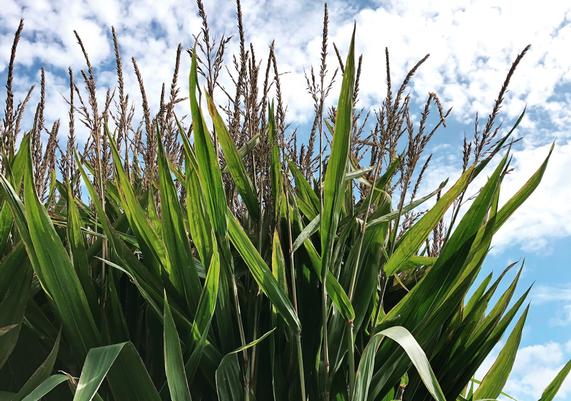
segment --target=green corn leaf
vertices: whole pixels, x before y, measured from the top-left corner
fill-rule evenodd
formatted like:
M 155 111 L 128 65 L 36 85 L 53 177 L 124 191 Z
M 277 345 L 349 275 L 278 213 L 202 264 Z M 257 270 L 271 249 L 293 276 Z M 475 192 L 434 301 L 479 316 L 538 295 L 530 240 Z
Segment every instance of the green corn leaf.
M 491 272 L 480 284 L 476 289 L 467 303 L 465 307 L 463 312 L 464 316 L 469 315 L 474 308 L 479 305 L 482 297 L 486 291 L 488 285 L 493 277 L 493 275 Z
M 69 340 L 77 353 L 86 354 L 89 348 L 98 344 L 100 335 L 84 291 L 67 252 L 46 210 L 36 196 L 29 139 L 25 139 L 24 145 L 26 150 L 27 160 L 24 171 L 24 205 L 20 200 L 18 196 L 8 181 L 0 175 L 0 184 L 10 207 L 33 268 L 44 290 L 50 298 L 63 323 L 64 329 L 69 336 Z
M 273 276 L 271 271 L 250 240 L 242 227 L 235 217 L 230 213 L 228 213 L 228 231 L 231 241 L 241 256 L 255 280 L 274 306 L 278 312 L 291 327 L 300 331 L 300 323 L 298 318 L 289 299 L 280 286 L 278 282 Z
M 48 377 L 43 381 L 31 392 L 26 397 L 21 400 L 23 401 L 37 401 L 41 399 L 59 385 L 69 380 L 69 377 L 64 374 L 57 374 Z
M 269 106 L 268 117 L 268 140 L 270 147 L 269 164 L 270 162 L 270 174 L 271 192 L 274 205 L 274 219 L 277 220 L 284 205 L 284 178 L 280 154 L 280 149 L 281 149 L 276 125 L 273 101 Z
M 272 271 L 275 278 L 285 294 L 287 292 L 286 265 L 279 236 L 277 230 L 274 230 L 272 249 Z
M 303 199 L 305 204 L 307 204 L 311 211 L 312 215 L 317 215 L 320 210 L 320 202 L 319 197 L 306 179 L 303 174 L 299 168 L 291 159 L 288 163 L 289 170 L 290 170 L 293 176 L 299 196 Z
M 506 203 L 499 211 L 497 217 L 495 230 L 497 231 L 522 203 L 523 204 L 535 190 L 541 181 L 554 148 L 554 143 L 550 149 L 547 157 L 537 170 L 526 182 Z
M 379 331 L 394 320 L 410 329 L 418 337 L 422 344 L 430 344 L 431 336 L 438 336 L 442 325 L 457 312 L 450 308 L 454 305 L 459 305 L 475 276 L 487 252 L 493 232 L 493 221 L 485 225 L 487 229 L 482 239 L 475 241 L 493 202 L 497 197 L 501 175 L 507 160 L 505 156 L 486 184 L 481 190 L 445 245 L 433 267 L 393 308 L 389 310 L 378 328 Z M 395 380 L 399 380 L 408 367 L 408 362 L 402 358 L 397 347 L 391 344 L 384 347 L 386 362 L 385 368 L 376 371 L 372 393 L 375 397 L 386 392 Z M 443 380 L 443 382 L 448 388 L 454 385 Z
M 197 306 L 201 287 L 197 272 L 193 262 L 192 250 L 188 241 L 183 220 L 183 212 L 178 199 L 177 191 L 173 182 L 163 146 L 160 132 L 157 130 L 158 147 L 159 183 L 161 206 L 161 217 L 164 241 L 170 261 L 171 271 L 171 280 L 174 286 L 186 301 L 193 314 Z
M 212 230 L 206 208 L 206 201 L 204 193 L 202 191 L 200 181 L 197 174 L 198 170 L 198 165 L 196 160 L 196 156 L 182 128 L 179 123 L 179 131 L 183 144 L 185 155 L 185 169 L 186 177 L 185 184 L 186 194 L 185 201 L 190 233 L 201 260 L 204 265 L 208 265 L 212 251 L 213 245 Z
M 57 336 L 54 344 L 50 352 L 46 358 L 42 363 L 26 381 L 15 396 L 12 401 L 18 401 L 26 399 L 34 394 L 42 394 L 39 398 L 47 393 L 42 393 L 45 390 L 40 390 L 39 388 L 51 390 L 53 387 L 49 388 L 49 385 L 42 385 L 47 380 L 48 380 L 54 368 L 54 365 L 59 351 L 61 335 L 61 331 Z M 51 382 L 52 384 L 56 381 L 52 378 Z M 38 397 L 33 399 L 39 399 Z
M 400 215 L 409 212 L 433 197 L 447 184 L 447 180 L 440 184 L 438 188 L 427 195 L 424 196 L 415 200 L 409 204 L 404 206 L 400 212 L 398 210 L 391 212 L 379 217 L 369 221 L 367 224 L 367 228 L 373 227 L 379 224 L 384 223 L 391 221 L 395 219 Z
M 547 386 L 539 400 L 540 401 L 552 401 L 555 397 L 559 389 L 565 380 L 567 376 L 571 370 L 571 360 L 569 360 L 563 367 L 549 385 Z
M 9 205 L 4 202 L 0 202 L 1 206 L 0 211 L 0 252 L 4 252 L 4 250 L 9 240 L 9 235 L 11 230 L 13 226 L 13 218 L 10 210 Z
M 112 153 L 121 203 L 130 226 L 134 232 L 138 239 L 142 252 L 148 259 L 152 260 L 152 264 L 158 274 L 161 270 L 161 266 L 165 269 L 169 276 L 173 275 L 172 267 L 168 258 L 165 245 L 152 225 L 149 215 L 141 205 L 136 195 L 130 179 L 125 172 L 123 165 L 114 140 L 108 130 L 106 131 Z
M 317 215 L 308 225 L 304 227 L 294 242 L 292 247 L 295 252 L 299 247 L 303 245 L 305 241 L 309 239 L 318 229 L 320 224 L 320 215 Z
M 326 278 L 326 290 L 328 295 L 331 299 L 335 308 L 339 311 L 346 321 L 353 321 L 355 318 L 355 312 L 350 300 L 346 292 L 333 273 L 329 271 Z M 303 242 L 305 250 L 308 254 L 310 262 L 319 278 L 321 282 L 322 262 L 320 257 L 312 242 L 308 238 Z
M 327 165 L 323 187 L 323 207 L 320 230 L 323 268 L 322 273 L 322 278 L 326 277 L 330 261 L 332 257 L 333 243 L 337 233 L 337 228 L 345 195 L 346 184 L 345 179 L 350 150 L 353 116 L 353 97 L 355 81 L 355 70 L 354 53 L 355 31 L 353 31 L 349 52 L 345 65 L 341 90 L 336 111 L 336 116 L 331 153 Z
M 257 198 L 255 189 L 247 173 L 238 151 L 229 133 L 223 120 L 215 106 L 212 98 L 207 95 L 207 99 L 208 109 L 213 121 L 217 138 L 224 154 L 228 169 L 233 179 L 237 189 L 241 196 L 250 214 L 256 222 L 260 219 L 260 209 Z
M 197 94 L 198 83 L 196 55 L 193 51 L 189 81 L 189 92 L 194 140 L 194 159 L 196 163 L 196 176 L 200 184 L 200 188 L 205 201 L 204 205 L 209 219 L 208 223 L 200 223 L 202 228 L 211 227 L 211 232 L 202 232 L 206 236 L 212 235 L 217 240 L 221 259 L 222 273 L 220 279 L 220 285 L 219 298 L 217 306 L 219 312 L 215 315 L 218 329 L 224 333 L 222 340 L 225 349 L 229 349 L 232 339 L 232 334 L 234 330 L 230 297 L 230 285 L 232 270 L 232 263 L 229 244 L 227 238 L 227 205 L 217 153 L 205 123 L 198 103 Z M 206 266 L 210 261 L 210 254 L 202 260 Z M 193 155 L 188 148 L 186 157 Z M 204 218 L 202 214 L 197 219 Z M 207 238 L 203 238 L 206 244 Z
M 83 181 L 95 207 L 102 227 L 106 237 L 115 255 L 121 262 L 123 266 L 117 266 L 122 271 L 126 272 L 133 280 L 141 291 L 141 295 L 145 298 L 157 313 L 159 316 L 162 310 L 156 306 L 162 301 L 162 295 L 159 289 L 162 287 L 157 271 L 144 266 L 121 239 L 104 211 L 102 203 L 82 164 L 78 162 L 78 168 L 83 179 Z M 104 261 L 112 266 L 115 265 L 109 261 Z M 76 160 L 80 160 L 78 156 L 76 152 Z
M 472 401 L 473 399 L 474 388 L 474 384 L 478 384 L 478 385 L 482 382 L 474 378 L 471 378 L 470 382 L 470 391 L 468 395 L 468 397 L 464 398 L 464 399 Z M 505 397 L 513 401 L 519 401 L 514 397 L 504 392 L 499 393 Z
M 500 396 L 501 392 L 505 385 L 512 369 L 520 342 L 522 333 L 529 307 L 527 307 L 513 329 L 505 345 L 500 352 L 494 363 L 481 382 L 474 394 L 474 399 L 494 399 Z
M 356 169 L 352 167 L 351 171 L 346 174 L 345 179 L 348 180 L 358 179 L 362 177 L 364 175 L 370 172 L 374 169 L 374 166 L 370 166 L 365 168 L 360 169 Z
M 94 306 L 97 305 L 97 297 L 90 274 L 89 261 L 81 229 L 82 223 L 80 215 L 70 186 L 68 183 L 67 188 L 67 236 L 75 270 L 85 291 L 90 305 Z
M 186 376 L 180 342 L 176 327 L 165 292 L 164 309 L 164 326 L 163 330 L 164 344 L 165 371 L 168 387 L 172 401 L 191 401 L 191 397 Z
M 193 332 L 203 333 L 201 335 L 207 332 L 212 318 L 215 312 L 220 284 L 220 275 L 221 273 L 220 258 L 216 247 L 214 251 L 207 273 L 204 287 L 200 296 L 199 305 L 193 327 Z
M 31 294 L 32 276 L 32 270 L 29 265 L 23 244 L 19 243 L 13 248 L 9 254 L 4 257 L 0 263 L 0 306 L 0 370 L 8 359 L 17 343 L 26 308 Z
M 358 367 L 356 375 L 355 387 L 351 399 L 354 401 L 360 401 L 369 399 L 369 390 L 375 367 L 375 358 L 378 349 L 384 337 L 388 337 L 400 345 L 403 349 L 416 369 L 427 389 L 436 401 L 446 401 L 445 397 L 427 358 L 425 353 L 409 331 L 403 327 L 399 326 L 394 326 L 381 331 L 373 336 L 365 348 Z
M 186 364 L 189 379 L 193 378 L 201 358 L 213 317 L 215 313 L 220 285 L 220 258 L 216 247 L 215 246 L 208 270 L 205 283 L 200 298 L 195 319 L 193 323 L 191 332 L 194 340 L 194 347 L 191 355 Z
M 241 379 L 242 375 L 240 371 L 240 365 L 238 361 L 237 354 L 250 348 L 254 347 L 274 332 L 274 328 L 255 340 L 243 346 L 238 348 L 224 356 L 216 372 L 216 389 L 219 401 L 240 401 L 244 399 L 244 386 Z
M 106 376 L 110 376 L 111 387 L 116 399 L 128 401 L 161 401 L 160 397 L 141 359 L 132 343 L 126 342 L 91 349 L 85 360 L 73 401 L 89 401 L 94 398 Z
M 6 167 L 9 167 L 6 177 L 18 193 L 22 183 L 23 175 L 25 168 L 27 152 L 25 148 L 31 145 L 29 143 L 30 139 L 28 134 L 22 140 L 20 147 L 11 164 Z M 4 251 L 10 238 L 10 233 L 13 227 L 14 219 L 11 213 L 10 207 L 8 203 L 0 199 L 0 252 Z
M 232 354 L 225 356 L 216 372 L 217 383 L 216 387 L 219 401 L 240 401 L 244 399 L 244 387 L 241 378 L 240 366 L 237 355 L 233 353 Z
M 192 119 L 192 123 L 194 138 L 194 147 L 196 154 L 196 158 L 198 169 L 198 176 L 203 191 L 207 200 L 207 212 L 210 217 L 211 223 L 217 236 L 222 237 L 225 235 L 226 227 L 226 198 L 223 186 L 221 172 L 213 142 L 209 132 L 206 128 L 196 95 L 198 84 L 196 52 L 192 51 L 191 69 L 189 79 L 189 95 Z
M 458 180 L 436 203 L 404 236 L 395 250 L 393 254 L 391 254 L 384 267 L 385 273 L 389 276 L 400 269 L 407 261 L 411 256 L 415 254 L 428 235 L 438 223 L 448 208 L 465 189 L 469 183 L 472 176 L 474 167 L 470 167 Z

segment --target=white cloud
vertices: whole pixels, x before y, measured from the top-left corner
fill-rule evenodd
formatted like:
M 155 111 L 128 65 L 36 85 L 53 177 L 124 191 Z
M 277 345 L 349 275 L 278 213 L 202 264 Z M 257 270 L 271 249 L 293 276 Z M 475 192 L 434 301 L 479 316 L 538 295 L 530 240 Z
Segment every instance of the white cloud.
M 342 52 L 346 51 L 354 20 L 357 24 L 357 51 L 364 54 L 360 91 L 362 106 L 379 105 L 385 95 L 384 47 L 389 46 L 394 87 L 398 84 L 407 70 L 427 52 L 432 55 L 419 71 L 411 86 L 413 93 L 423 100 L 429 90 L 439 93 L 446 106 L 454 106 L 452 118 L 465 122 L 472 119 L 475 112 L 485 113 L 489 111 L 512 60 L 528 42 L 533 46 L 514 76 L 503 111 L 505 117 L 514 118 L 527 103 L 529 112 L 522 125 L 526 133 L 525 147 L 514 152 L 515 173 L 507 178 L 505 193 L 514 192 L 547 153 L 546 142 L 558 138 L 558 144 L 541 187 L 498 234 L 495 245 L 499 249 L 514 244 L 531 251 L 548 249 L 550 239 L 571 236 L 571 187 L 567 185 L 565 172 L 571 170 L 571 136 L 567 128 L 571 122 L 571 95 L 565 94 L 562 88 L 571 87 L 571 54 L 567 49 L 571 36 L 571 3 L 559 0 L 548 3 L 511 1 L 498 3 L 491 0 L 435 1 L 374 1 L 358 6 L 348 1 L 335 0 L 330 2 L 330 41 L 337 43 Z M 100 96 L 104 96 L 104 88 L 115 85 L 113 54 L 110 38 L 110 25 L 116 26 L 122 50 L 126 85 L 135 105 L 140 106 L 140 96 L 129 58 L 136 57 L 142 72 L 152 110 L 157 111 L 161 83 L 170 82 L 176 46 L 180 42 L 188 49 L 201 26 L 193 2 L 179 0 L 155 1 L 124 1 L 4 0 L 0 17 L 0 75 L 5 75 L 13 33 L 20 17 L 24 17 L 26 26 L 18 51 L 17 62 L 28 71 L 42 64 L 48 68 L 48 95 L 50 101 L 46 110 L 48 120 L 66 117 L 67 107 L 60 94 L 68 92 L 62 75 L 69 65 L 77 72 L 84 67 L 84 59 L 72 33 L 75 28 L 83 39 L 99 77 Z M 253 42 L 258 60 L 265 60 L 270 40 L 275 39 L 282 81 L 289 119 L 299 125 L 307 121 L 311 113 L 311 100 L 305 89 L 304 70 L 318 63 L 321 39 L 322 3 L 297 0 L 242 0 L 247 41 Z M 210 0 L 205 3 L 213 33 L 237 36 L 233 1 Z M 435 183 L 451 173 L 449 164 L 457 163 L 457 155 L 451 152 L 448 159 L 431 174 Z M 33 75 L 26 74 L 16 83 L 19 99 L 25 92 Z M 187 57 L 183 57 L 180 79 L 181 88 L 186 88 Z M 331 48 L 329 56 L 330 73 L 338 65 Z M 237 42 L 234 38 L 227 53 L 236 52 Z
M 539 399 L 546 387 L 553 379 L 566 362 L 571 358 L 571 340 L 566 343 L 553 342 L 531 345 L 520 348 L 517 354 L 512 371 L 503 391 L 521 401 L 530 401 Z M 499 352 L 503 344 L 499 344 L 484 362 L 476 375 L 477 378 L 481 379 L 492 365 Z M 571 377 L 568 377 L 562 385 L 555 399 L 560 400 L 566 399 L 571 393 Z M 501 396 L 501 399 L 507 400 L 507 398 Z
M 552 249 L 552 244 L 554 240 L 571 236 L 571 186 L 567 184 L 567 172 L 571 170 L 571 142 L 560 141 L 562 144 L 556 144 L 541 182 L 537 188 L 529 197 L 514 213 L 500 229 L 494 237 L 492 245 L 494 254 L 516 246 L 526 252 L 549 253 Z M 511 163 L 512 171 L 504 179 L 500 196 L 500 207 L 515 194 L 536 171 L 548 155 L 551 144 L 535 145 L 524 141 L 523 147 L 517 147 L 511 151 L 512 159 Z M 445 144 L 434 149 L 436 158 L 424 181 L 422 193 L 430 193 L 443 179 L 450 177 L 447 186 L 450 187 L 460 175 L 459 159 L 460 150 L 456 151 L 451 145 Z M 499 161 L 497 156 L 497 160 L 484 170 L 471 185 L 470 195 L 476 193 L 484 184 Z M 468 207 L 469 203 L 462 208 L 463 212 Z
M 551 240 L 571 236 L 571 186 L 568 185 L 568 173 L 571 169 L 571 142 L 556 145 L 541 183 L 537 189 L 524 204 L 515 213 L 498 232 L 494 240 L 494 245 L 500 248 L 509 246 L 518 245 L 527 251 L 549 250 Z M 505 201 L 517 191 L 535 171 L 547 156 L 550 145 L 527 146 L 520 150 L 514 150 L 512 164 L 514 171 L 505 178 L 503 185 L 501 198 Z
M 548 321 L 549 325 L 564 327 L 571 326 L 571 283 L 560 285 L 541 285 L 536 288 L 534 292 L 534 300 L 539 304 L 543 304 L 550 303 L 554 305 L 554 309 L 557 311 Z M 571 341 L 569 341 L 567 345 L 567 350 L 571 352 Z
M 359 9 L 351 3 L 337 0 L 330 3 L 330 37 L 342 49 L 346 48 L 354 19 L 357 23 L 357 49 L 365 54 L 361 89 L 363 104 L 377 104 L 384 95 L 384 46 L 389 46 L 392 53 L 392 70 L 396 78 L 402 78 L 407 68 L 428 52 L 432 56 L 419 72 L 412 86 L 422 99 L 428 90 L 441 94 L 446 102 L 456 107 L 456 118 L 471 119 L 476 111 L 484 113 L 489 110 L 512 60 L 525 44 L 530 43 L 534 46 L 512 81 L 510 100 L 503 109 L 510 117 L 519 114 L 524 103 L 547 113 L 560 129 L 571 116 L 570 99 L 547 99 L 555 94 L 557 86 L 571 83 L 571 56 L 565 47 L 571 38 L 571 6 L 566 1 L 553 1 L 548 8 L 541 3 L 508 1 L 499 4 L 489 0 L 450 2 L 421 1 L 372 3 Z M 18 57 L 19 62 L 29 65 L 35 61 L 60 67 L 80 67 L 84 63 L 71 31 L 75 28 L 80 32 L 95 64 L 103 62 L 112 53 L 107 29 L 113 24 L 118 29 L 126 56 L 138 56 L 143 70 L 157 70 L 165 62 L 163 56 L 169 48 L 172 52 L 179 41 L 190 47 L 193 33 L 199 32 L 200 24 L 192 5 L 181 0 L 132 2 L 103 2 L 88 0 L 73 2 L 53 1 L 7 0 L 3 6 L 1 20 L 4 30 L 2 40 L 2 61 L 8 61 L 10 37 L 19 17 L 24 15 L 27 26 Z M 252 41 L 261 56 L 272 39 L 276 39 L 282 70 L 292 72 L 284 78 L 287 99 L 294 119 L 305 119 L 309 98 L 304 89 L 303 70 L 319 58 L 322 10 L 320 2 L 252 0 L 243 0 L 243 8 L 247 39 Z M 233 5 L 216 0 L 205 2 L 214 33 L 236 35 Z M 168 80 L 168 74 L 153 75 L 155 81 Z M 330 51 L 330 65 L 333 69 L 337 63 Z
M 550 383 L 562 367 L 569 359 L 571 355 L 566 348 L 565 344 L 551 342 L 545 344 L 535 345 L 524 347 L 518 351 L 513 370 L 505 389 L 508 393 L 516 395 L 521 395 L 521 400 L 528 400 L 539 399 L 546 386 Z M 571 379 L 568 377 L 562 385 L 557 395 L 557 399 L 564 399 L 571 393 Z
M 571 304 L 567 304 L 560 308 L 558 316 L 554 317 L 550 319 L 549 323 L 555 326 L 563 326 L 563 327 L 571 325 Z
M 534 293 L 534 298 L 537 302 L 541 303 L 554 302 L 571 302 L 571 282 L 570 284 L 559 286 L 545 286 L 547 285 L 538 286 Z

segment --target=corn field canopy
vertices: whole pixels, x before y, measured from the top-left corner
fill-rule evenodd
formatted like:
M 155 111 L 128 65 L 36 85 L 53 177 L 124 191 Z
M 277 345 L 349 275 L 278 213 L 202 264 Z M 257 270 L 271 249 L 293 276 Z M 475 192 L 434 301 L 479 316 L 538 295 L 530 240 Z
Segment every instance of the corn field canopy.
M 34 119 L 23 118 L 31 96 L 15 100 L 12 85 L 21 23 L 15 35 L 8 72 L 0 151 L 0 401 L 56 400 L 155 401 L 211 400 L 469 401 L 512 398 L 503 392 L 516 356 L 528 310 L 528 289 L 517 286 L 522 267 L 512 263 L 498 274 L 478 277 L 495 233 L 532 194 L 542 179 L 550 154 L 537 164 L 535 173 L 506 203 L 498 201 L 503 179 L 510 170 L 510 148 L 519 119 L 511 129 L 500 128 L 496 120 L 510 80 L 528 47 L 514 60 L 487 120 L 465 143 L 462 176 L 423 193 L 422 178 L 431 167 L 425 149 L 448 115 L 436 94 L 430 92 L 419 115 L 413 115 L 408 85 L 427 57 L 415 64 L 399 87 L 391 83 L 389 54 L 386 50 L 387 96 L 376 111 L 357 108 L 362 58 L 355 54 L 357 26 L 344 56 L 334 47 L 339 65 L 328 66 L 328 14 L 325 6 L 321 60 L 307 74 L 307 88 L 314 101 L 314 118 L 305 133 L 288 126 L 273 43 L 261 60 L 244 40 L 241 11 L 238 3 L 239 54 L 225 64 L 228 37 L 212 38 L 202 3 L 198 1 L 203 30 L 187 53 L 179 45 L 171 86 L 161 94 L 159 113 L 152 115 L 136 60 L 131 60 L 140 85 L 140 94 L 125 94 L 119 36 L 113 29 L 118 87 L 107 91 L 104 104 L 99 101 L 95 72 L 81 38 L 76 34 L 87 65 L 81 72 L 69 71 L 68 113 L 50 127 L 45 124 L 45 77 L 42 73 Z M 540 401 L 552 401 L 571 368 L 568 362 L 545 390 Z M 475 377 L 479 366 L 500 342 L 499 355 L 483 377 Z M 178 89 L 178 74 L 189 73 L 189 93 Z M 181 57 L 191 58 L 191 71 L 178 71 Z M 222 87 L 219 76 L 230 73 L 233 87 Z M 77 139 L 80 128 L 90 133 L 85 144 Z

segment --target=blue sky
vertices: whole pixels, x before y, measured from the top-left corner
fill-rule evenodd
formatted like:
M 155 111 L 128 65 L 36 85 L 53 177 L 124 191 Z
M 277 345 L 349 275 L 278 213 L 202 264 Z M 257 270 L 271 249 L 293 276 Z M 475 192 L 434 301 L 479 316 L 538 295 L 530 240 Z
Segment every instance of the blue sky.
M 407 68 L 427 53 L 432 55 L 419 72 L 411 87 L 412 94 L 423 101 L 431 90 L 440 96 L 446 108 L 453 107 L 448 127 L 438 134 L 431 149 L 435 154 L 433 168 L 425 183 L 426 191 L 447 177 L 455 178 L 460 168 L 461 142 L 464 133 L 471 134 L 475 113 L 485 116 L 490 109 L 512 60 L 529 43 L 533 46 L 514 76 L 501 116 L 507 127 L 527 105 L 528 112 L 517 133 L 522 140 L 514 150 L 513 171 L 506 180 L 503 198 L 515 192 L 546 156 L 551 143 L 555 141 L 556 147 L 544 180 L 538 190 L 499 233 L 485 268 L 498 272 L 510 262 L 525 259 L 521 290 L 534 283 L 531 310 L 508 391 L 523 401 L 537 399 L 545 386 L 571 354 L 571 187 L 569 177 L 571 165 L 571 4 L 567 1 L 533 2 L 529 1 L 447 0 L 376 1 L 356 2 L 330 0 L 330 38 L 343 51 L 347 46 L 353 22 L 357 22 L 357 51 L 364 54 L 360 107 L 378 106 L 385 96 L 384 73 L 384 46 L 391 50 L 393 81 L 400 81 Z M 99 88 L 115 86 L 109 26 L 114 25 L 118 32 L 126 71 L 126 86 L 139 104 L 134 74 L 128 60 L 136 56 L 144 78 L 152 109 L 156 110 L 161 84 L 170 80 L 177 43 L 189 48 L 200 26 L 193 1 L 180 0 L 124 2 L 89 0 L 3 0 L 0 12 L 0 82 L 4 84 L 12 37 L 20 17 L 24 17 L 26 26 L 17 56 L 16 100 L 22 99 L 29 86 L 38 82 L 38 67 L 44 65 L 47 72 L 47 122 L 66 115 L 66 105 L 62 95 L 68 92 L 64 73 L 69 65 L 77 72 L 83 67 L 83 60 L 73 34 L 75 28 L 83 39 L 97 71 Z M 276 39 L 277 56 L 283 76 L 282 80 L 290 122 L 301 129 L 305 128 L 312 109 L 312 101 L 305 89 L 304 71 L 318 62 L 321 37 L 322 2 L 318 1 L 286 0 L 242 0 L 247 40 L 253 42 L 259 58 L 265 57 L 270 40 Z M 236 35 L 233 2 L 224 0 L 204 0 L 213 32 Z M 561 388 L 558 400 L 571 400 L 571 378 Z M 237 48 L 233 39 L 228 55 Z M 185 59 L 183 72 L 189 67 Z

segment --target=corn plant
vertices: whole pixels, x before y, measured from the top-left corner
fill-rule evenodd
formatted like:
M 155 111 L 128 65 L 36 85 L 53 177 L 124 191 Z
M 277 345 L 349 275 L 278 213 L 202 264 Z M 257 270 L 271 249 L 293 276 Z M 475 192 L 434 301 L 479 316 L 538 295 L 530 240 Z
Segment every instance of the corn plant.
M 413 127 L 405 86 L 422 62 L 414 66 L 395 96 L 388 77 L 387 97 L 368 138 L 363 136 L 362 111 L 356 109 L 361 61 L 355 59 L 354 32 L 345 61 L 339 63 L 342 79 L 337 105 L 326 114 L 323 100 L 330 88 L 325 83 L 324 56 L 318 79 L 308 77 L 308 85 L 316 100 L 316 116 L 306 145 L 299 152 L 293 136 L 288 140 L 275 56 L 271 47 L 261 99 L 255 91 L 258 65 L 241 45 L 236 94 L 229 107 L 215 101 L 216 61 L 227 40 L 211 43 L 204 8 L 199 0 L 204 35 L 190 53 L 189 93 L 190 123 L 178 118 L 173 107 L 181 101 L 175 84 L 181 50 L 179 46 L 171 99 L 152 119 L 142 84 L 144 132 L 128 129 L 132 116 L 121 88 L 115 116 L 97 112 L 94 75 L 85 49 L 88 70 L 83 74 L 93 110 L 72 104 L 79 91 L 70 72 L 70 131 L 67 148 L 59 157 L 39 140 L 43 122 L 36 112 L 34 127 L 17 142 L 19 104 L 15 113 L 9 84 L 2 147 L 0 231 L 0 383 L 2 400 L 236 400 L 481 400 L 501 397 L 516 355 L 529 306 L 525 304 L 529 289 L 516 296 L 521 268 L 513 275 L 511 264 L 496 277 L 477 278 L 496 232 L 537 188 L 547 166 L 549 155 L 517 193 L 500 206 L 500 184 L 509 170 L 510 139 L 523 114 L 509 132 L 500 134 L 493 124 L 511 75 L 525 51 L 516 59 L 485 127 L 466 148 L 463 174 L 449 186 L 443 184 L 421 197 L 416 197 L 427 163 L 417 168 L 422 150 L 446 117 L 435 94 L 429 96 L 418 128 Z M 74 138 L 74 113 L 80 113 L 92 136 L 82 152 Z M 495 362 L 483 378 L 474 377 L 478 368 L 504 335 L 508 336 Z M 571 368 L 568 362 L 542 395 L 541 401 L 551 401 Z M 472 200 L 463 202 L 477 177 L 490 173 Z M 436 103 L 439 111 L 434 130 L 427 130 L 430 103 Z M 277 104 L 270 100 L 267 78 L 273 69 Z M 119 78 L 122 83 L 118 41 L 113 30 Z M 324 11 L 324 53 L 327 47 L 327 9 Z M 509 282 L 506 291 L 496 294 L 504 280 Z

